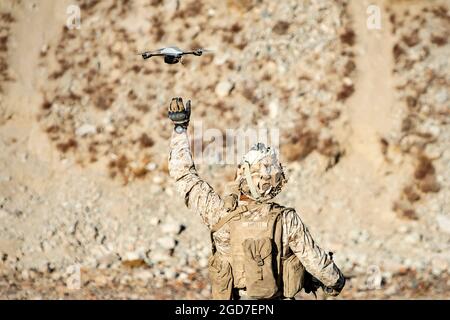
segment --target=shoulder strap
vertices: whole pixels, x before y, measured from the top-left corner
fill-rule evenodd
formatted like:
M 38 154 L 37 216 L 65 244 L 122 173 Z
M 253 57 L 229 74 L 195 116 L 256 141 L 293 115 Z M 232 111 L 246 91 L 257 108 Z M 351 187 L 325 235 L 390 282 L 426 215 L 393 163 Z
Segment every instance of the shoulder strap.
M 244 205 L 238 207 L 234 210 L 230 212 L 226 215 L 221 218 L 213 227 L 212 225 L 211 232 L 213 233 L 217 231 L 233 218 L 240 214 L 255 208 L 261 204 L 254 204 Z

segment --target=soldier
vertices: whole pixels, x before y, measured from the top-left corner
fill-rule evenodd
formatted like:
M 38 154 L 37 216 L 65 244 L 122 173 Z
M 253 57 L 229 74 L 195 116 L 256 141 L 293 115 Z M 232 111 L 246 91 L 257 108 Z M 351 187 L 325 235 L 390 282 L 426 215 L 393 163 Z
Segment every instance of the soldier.
M 345 278 L 332 259 L 332 253 L 327 253 L 317 246 L 308 230 L 294 209 L 281 206 L 269 201 L 279 193 L 286 182 L 285 175 L 274 150 L 258 142 L 243 158 L 237 169 L 236 177 L 230 192 L 224 197 L 219 196 L 210 185 L 198 176 L 192 157 L 187 131 L 191 110 L 191 101 L 187 102 L 185 107 L 181 98 L 173 98 L 169 107 L 168 115 L 175 125 L 170 144 L 169 167 L 170 176 L 175 179 L 177 191 L 183 196 L 187 207 L 193 209 L 199 213 L 204 223 L 211 230 L 212 252 L 208 265 L 213 299 L 292 299 L 302 288 L 307 292 L 315 292 L 320 286 L 327 295 L 337 296 L 345 285 Z

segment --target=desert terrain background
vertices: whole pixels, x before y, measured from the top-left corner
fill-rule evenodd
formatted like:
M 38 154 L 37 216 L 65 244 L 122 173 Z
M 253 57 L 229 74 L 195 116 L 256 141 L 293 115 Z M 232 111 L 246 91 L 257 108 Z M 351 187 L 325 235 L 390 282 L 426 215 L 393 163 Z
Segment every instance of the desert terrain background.
M 210 294 L 206 266 L 210 251 L 209 234 L 198 215 L 185 208 L 183 199 L 177 195 L 166 168 L 172 124 L 166 117 L 168 102 L 177 95 L 193 101 L 192 121 L 201 122 L 204 129 L 279 128 L 281 157 L 289 182 L 275 201 L 296 209 L 320 246 L 334 253 L 334 259 L 349 280 L 339 299 L 449 299 L 450 282 L 450 95 L 450 5 L 448 1 L 317 0 L 313 1 L 224 0 L 36 1 L 5 0 L 0 2 L 0 299 L 208 299 Z M 184 49 L 207 48 L 215 51 L 200 57 L 187 56 L 180 65 L 165 65 L 161 59 L 142 60 L 137 52 L 174 45 Z M 234 165 L 198 164 L 199 174 L 221 193 L 234 174 Z M 80 28 L 67 28 L 73 21 L 68 6 L 78 5 L 81 13 Z M 380 28 L 369 28 L 367 22 L 379 8 Z M 298 299 L 315 299 L 312 295 L 300 292 Z

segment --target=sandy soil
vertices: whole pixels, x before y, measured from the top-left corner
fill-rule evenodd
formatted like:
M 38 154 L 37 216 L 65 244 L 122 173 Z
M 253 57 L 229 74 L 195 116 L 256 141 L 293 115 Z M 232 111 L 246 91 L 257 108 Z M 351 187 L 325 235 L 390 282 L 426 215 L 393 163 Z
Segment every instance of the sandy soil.
M 0 298 L 193 299 L 209 297 L 205 261 L 209 255 L 208 231 L 177 197 L 167 173 L 167 153 L 171 126 L 164 116 L 167 104 L 173 96 L 190 97 L 194 105 L 193 121 L 201 121 L 205 128 L 267 127 L 280 129 L 282 157 L 290 183 L 276 201 L 296 208 L 320 244 L 333 252 L 349 281 L 341 298 L 448 298 L 450 251 L 450 162 L 448 42 L 449 10 L 446 1 L 333 1 L 272 3 L 268 1 L 184 2 L 177 7 L 177 1 L 132 1 L 116 5 L 111 1 L 79 1 L 82 14 L 81 30 L 66 29 L 68 0 L 1 2 L 0 36 L 3 44 L 0 63 Z M 215 54 L 186 59 L 183 65 L 168 66 L 157 60 L 142 61 L 136 52 L 172 44 L 187 48 L 199 46 L 215 49 Z M 198 165 L 199 172 L 221 193 L 234 172 L 234 165 Z M 67 268 L 80 264 L 83 270 L 83 288 L 74 291 L 67 288 Z M 371 3 L 381 9 L 381 30 L 367 29 L 367 8 Z M 312 298 L 302 293 L 299 298 Z

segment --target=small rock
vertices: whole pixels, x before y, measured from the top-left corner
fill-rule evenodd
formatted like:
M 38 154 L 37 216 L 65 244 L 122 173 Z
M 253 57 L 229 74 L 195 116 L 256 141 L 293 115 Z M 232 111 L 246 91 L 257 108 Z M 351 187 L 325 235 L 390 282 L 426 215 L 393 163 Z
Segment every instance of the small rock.
M 421 235 L 417 233 L 410 233 L 404 238 L 405 242 L 409 243 L 410 244 L 415 244 L 419 243 L 422 239 L 422 235 Z
M 160 175 L 156 175 L 153 179 L 153 182 L 156 184 L 162 184 L 164 182 L 164 178 Z
M 107 277 L 103 275 L 99 275 L 94 278 L 94 283 L 95 281 L 96 286 L 104 286 L 108 284 L 108 282 L 109 282 Z
M 389 296 L 395 295 L 396 294 L 398 290 L 398 286 L 395 284 L 394 284 L 390 286 L 384 290 L 384 293 Z
M 97 260 L 98 263 L 100 267 L 105 267 L 105 268 L 110 266 L 114 263 L 119 260 L 119 257 L 115 254 L 114 253 L 110 253 L 110 254 L 105 255 L 98 259 Z
M 370 238 L 370 234 L 365 230 L 355 230 L 350 233 L 350 238 L 356 243 L 362 243 L 367 242 Z
M 139 270 L 134 274 L 137 279 L 147 282 L 152 279 L 153 279 L 154 275 L 153 274 L 150 270 Z
M 0 175 L 0 182 L 7 182 L 11 181 L 12 178 L 8 175 Z
M 85 124 L 76 129 L 76 135 L 79 136 L 83 136 L 87 135 L 94 134 L 98 131 L 97 130 L 95 126 L 89 124 Z
M 220 97 L 224 97 L 229 95 L 234 88 L 234 84 L 228 81 L 223 81 L 218 83 L 215 89 L 215 93 Z
M 167 279 L 174 279 L 176 276 L 176 272 L 171 268 L 166 268 L 168 269 L 164 270 L 164 277 Z
M 165 1 L 164 2 L 164 12 L 171 16 L 172 15 L 178 10 L 180 5 L 180 1 L 178 0 L 167 0 Z
M 24 152 L 25 153 L 21 153 L 19 156 L 20 159 L 22 163 L 26 163 L 26 160 L 27 162 L 29 156 L 28 153 Z
M 448 264 L 444 259 L 440 258 L 433 258 L 431 262 L 432 271 L 433 275 L 438 276 L 448 269 Z
M 440 104 L 441 104 L 445 103 L 448 99 L 448 93 L 446 89 L 443 89 L 439 91 L 435 94 L 435 101 Z
M 59 272 L 53 272 L 51 275 L 51 277 L 53 281 L 57 281 L 63 278 L 63 275 Z
M 343 79 L 343 83 L 348 86 L 354 85 L 353 84 L 353 82 L 350 78 L 346 77 Z
M 204 268 L 206 268 L 208 265 L 208 259 L 206 258 L 201 258 L 198 263 L 199 265 L 199 267 Z
M 269 114 L 272 119 L 276 118 L 278 116 L 279 108 L 279 104 L 277 100 L 272 100 L 269 104 Z
M 210 295 L 210 289 L 211 291 L 210 287 L 206 287 L 208 288 L 204 288 L 201 292 L 201 295 L 204 297 L 208 297 L 209 299 Z
M 27 270 L 23 270 L 21 273 L 21 275 L 22 279 L 26 281 L 29 280 L 30 276 L 29 278 L 29 274 Z
M 161 248 L 169 250 L 174 249 L 176 246 L 176 242 L 174 238 L 170 236 L 165 236 L 163 237 L 162 237 L 157 240 L 157 243 Z
M 180 273 L 179 273 L 177 278 L 179 279 L 177 280 L 183 281 L 188 280 L 188 274 L 187 274 L 183 272 L 182 272 Z
M 133 251 L 135 252 L 129 252 L 125 253 L 124 257 L 123 258 L 124 261 L 133 261 L 140 260 L 144 258 L 139 252 Z
M 169 223 L 164 223 L 161 227 L 162 232 L 166 234 L 172 235 L 176 235 L 180 233 L 182 231 L 183 225 L 180 224 L 175 222 L 167 222 Z
M 154 184 L 152 184 L 149 188 L 149 193 L 155 195 L 161 193 L 163 189 L 160 185 Z
M 443 231 L 443 232 L 450 233 L 450 217 L 447 216 L 442 214 L 438 214 L 436 218 L 438 225 L 439 229 Z
M 433 159 L 437 159 L 441 157 L 442 156 L 442 152 L 439 147 L 438 145 L 432 144 L 427 144 L 425 148 L 425 153 L 428 158 Z
M 150 225 L 155 226 L 156 226 L 160 223 L 160 219 L 157 217 L 151 217 L 149 220 Z
M 149 264 L 155 264 L 167 262 L 170 259 L 169 252 L 160 248 L 154 250 L 149 254 L 148 259 Z
M 0 219 L 6 218 L 8 216 L 8 212 L 6 210 L 2 209 L 0 209 Z
M 227 62 L 227 61 L 230 57 L 230 55 L 226 53 L 221 53 L 223 54 L 219 54 L 215 55 L 214 59 L 214 63 L 217 65 L 222 65 Z
M 152 171 L 156 169 L 157 168 L 157 164 L 152 162 L 148 163 L 146 166 L 146 168 L 148 171 Z
M 132 279 L 130 275 L 125 275 L 121 277 L 120 280 L 120 284 L 125 285 L 129 284 L 130 282 L 131 284 Z
M 51 246 L 49 242 L 45 240 L 41 242 L 41 248 L 43 252 L 48 252 L 51 248 Z

